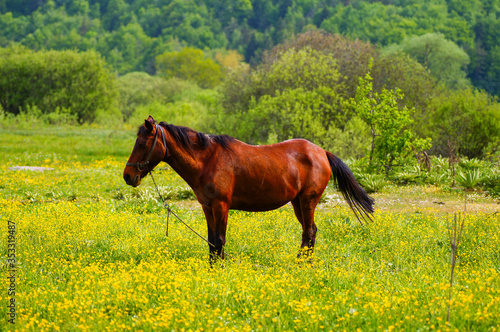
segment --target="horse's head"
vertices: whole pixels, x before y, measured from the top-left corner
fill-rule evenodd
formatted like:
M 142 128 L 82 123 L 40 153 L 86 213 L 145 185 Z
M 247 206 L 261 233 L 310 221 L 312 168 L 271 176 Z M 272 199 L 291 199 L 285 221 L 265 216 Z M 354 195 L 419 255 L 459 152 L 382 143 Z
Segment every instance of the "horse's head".
M 165 132 L 163 128 L 157 124 L 153 118 L 150 115 L 143 125 L 139 128 L 135 145 L 124 170 L 123 177 L 126 183 L 134 187 L 138 186 L 143 178 L 168 154 L 168 149 L 166 145 L 166 141 Z

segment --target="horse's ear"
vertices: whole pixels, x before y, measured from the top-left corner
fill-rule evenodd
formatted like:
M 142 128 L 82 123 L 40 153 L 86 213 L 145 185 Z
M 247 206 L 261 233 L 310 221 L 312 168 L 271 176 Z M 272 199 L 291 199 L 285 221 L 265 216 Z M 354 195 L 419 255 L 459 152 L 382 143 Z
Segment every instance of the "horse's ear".
M 154 127 L 153 124 L 154 124 L 154 120 L 150 115 L 149 118 L 145 120 L 145 125 L 146 129 L 150 132 L 152 132 Z

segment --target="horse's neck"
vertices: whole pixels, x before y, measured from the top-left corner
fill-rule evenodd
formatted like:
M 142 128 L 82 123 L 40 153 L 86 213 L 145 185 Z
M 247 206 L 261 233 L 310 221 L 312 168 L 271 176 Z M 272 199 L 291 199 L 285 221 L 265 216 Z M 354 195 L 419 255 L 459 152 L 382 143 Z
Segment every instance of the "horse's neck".
M 189 152 L 184 148 L 177 145 L 171 148 L 171 155 L 164 161 L 168 163 L 174 170 L 177 173 L 192 187 L 196 186 L 199 178 L 200 173 L 202 172 L 204 155 L 209 151 L 200 151 L 192 150 L 192 152 Z

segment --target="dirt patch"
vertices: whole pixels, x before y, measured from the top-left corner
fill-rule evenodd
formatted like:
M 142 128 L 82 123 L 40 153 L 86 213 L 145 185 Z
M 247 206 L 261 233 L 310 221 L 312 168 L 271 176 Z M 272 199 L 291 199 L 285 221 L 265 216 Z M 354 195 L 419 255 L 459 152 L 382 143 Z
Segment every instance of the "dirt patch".
M 54 170 L 54 168 L 45 167 L 27 166 L 16 166 L 8 168 L 9 170 L 20 171 L 35 171 L 40 172 Z

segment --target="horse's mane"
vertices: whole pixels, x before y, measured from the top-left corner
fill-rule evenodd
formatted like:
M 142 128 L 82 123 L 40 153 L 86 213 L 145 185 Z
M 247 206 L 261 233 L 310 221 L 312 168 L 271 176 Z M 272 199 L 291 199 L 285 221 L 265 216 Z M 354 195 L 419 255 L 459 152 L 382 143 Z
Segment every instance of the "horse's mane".
M 176 142 L 186 149 L 191 150 L 198 148 L 204 149 L 210 146 L 214 142 L 219 145 L 224 149 L 230 150 L 230 143 L 236 139 L 232 137 L 227 135 L 211 135 L 198 132 L 190 128 L 182 126 L 176 126 L 165 122 L 161 122 L 158 124 L 168 131 Z M 143 134 L 148 130 L 142 124 L 138 130 L 137 136 Z M 195 134 L 198 139 L 197 142 L 190 139 L 190 134 Z

